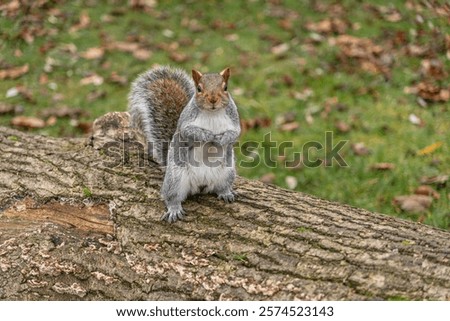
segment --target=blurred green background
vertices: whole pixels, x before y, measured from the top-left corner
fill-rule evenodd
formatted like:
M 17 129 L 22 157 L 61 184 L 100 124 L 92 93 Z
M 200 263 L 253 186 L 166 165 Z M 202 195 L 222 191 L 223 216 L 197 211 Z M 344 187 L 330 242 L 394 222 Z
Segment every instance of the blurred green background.
M 239 167 L 239 174 L 332 200 L 448 229 L 450 216 L 448 177 L 450 173 L 449 133 L 450 59 L 450 5 L 441 1 L 256 1 L 158 1 L 154 0 L 108 1 L 13 1 L 0 2 L 0 126 L 11 126 L 39 134 L 67 137 L 88 135 L 92 120 L 106 112 L 126 110 L 129 84 L 138 74 L 155 65 L 168 64 L 190 70 L 219 71 L 230 65 L 232 72 L 229 88 L 240 110 L 244 132 L 239 141 L 261 141 L 267 132 L 275 142 L 292 141 L 294 147 L 271 156 L 278 163 L 275 169 L 262 164 L 251 168 Z M 340 141 L 347 141 L 340 153 L 348 165 L 344 167 L 325 161 L 318 167 L 297 166 L 288 169 L 284 164 L 310 140 L 324 144 L 326 131 L 333 132 L 334 146 Z M 317 150 L 310 158 L 328 159 L 325 150 Z M 247 160 L 245 156 L 238 153 L 239 160 Z

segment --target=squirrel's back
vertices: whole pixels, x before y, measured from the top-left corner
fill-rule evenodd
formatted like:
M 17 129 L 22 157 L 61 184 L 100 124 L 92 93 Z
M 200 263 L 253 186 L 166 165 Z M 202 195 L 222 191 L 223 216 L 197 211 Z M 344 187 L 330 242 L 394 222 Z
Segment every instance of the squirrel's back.
M 179 117 L 183 109 L 195 93 L 195 87 L 193 81 L 183 70 L 164 66 L 151 69 L 138 76 L 138 77 L 132 84 L 130 93 L 128 98 L 129 102 L 128 107 L 131 117 L 131 125 L 140 129 L 145 135 L 147 142 L 152 143 L 153 157 L 159 164 L 164 164 L 167 157 L 167 148 L 176 130 Z

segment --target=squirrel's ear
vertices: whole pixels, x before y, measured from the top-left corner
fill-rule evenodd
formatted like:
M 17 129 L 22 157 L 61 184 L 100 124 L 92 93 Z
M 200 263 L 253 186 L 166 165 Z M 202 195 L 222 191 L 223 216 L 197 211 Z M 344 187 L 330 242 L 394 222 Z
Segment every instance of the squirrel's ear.
M 224 70 L 220 72 L 220 74 L 224 79 L 226 84 L 228 80 L 230 75 L 230 68 L 228 68 L 224 69 Z
M 201 76 L 202 78 L 202 73 L 194 69 L 192 69 L 192 76 L 196 86 L 198 86 Z

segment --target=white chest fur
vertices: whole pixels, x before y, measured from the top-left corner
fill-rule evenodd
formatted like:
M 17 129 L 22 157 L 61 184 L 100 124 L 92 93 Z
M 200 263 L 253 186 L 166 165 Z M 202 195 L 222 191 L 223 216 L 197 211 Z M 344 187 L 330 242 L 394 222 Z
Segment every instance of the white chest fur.
M 204 192 L 210 192 L 216 190 L 218 186 L 224 184 L 227 180 L 229 173 L 234 167 L 234 161 L 233 150 L 231 150 L 231 164 L 227 164 L 227 150 L 226 146 L 219 146 L 211 147 L 215 150 L 210 154 L 211 143 L 203 143 L 191 149 L 189 157 L 190 161 L 186 172 L 183 173 L 182 182 L 192 194 L 197 194 L 202 186 Z M 191 125 L 210 131 L 215 135 L 224 133 L 228 130 L 233 130 L 233 124 L 230 118 L 226 114 L 224 109 L 219 111 L 205 112 L 200 113 Z
M 218 134 L 223 133 L 228 130 L 233 130 L 233 125 L 231 120 L 226 113 L 224 109 L 216 111 L 205 111 L 200 113 L 192 124 L 193 125 L 200 128 L 210 130 L 214 134 Z

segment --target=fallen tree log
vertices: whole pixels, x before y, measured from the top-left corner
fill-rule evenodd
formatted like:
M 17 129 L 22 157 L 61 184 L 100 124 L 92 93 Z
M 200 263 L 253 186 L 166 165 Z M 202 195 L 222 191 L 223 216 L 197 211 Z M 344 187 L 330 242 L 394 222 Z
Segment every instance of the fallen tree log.
M 91 140 L 55 138 L 32 135 L 6 128 L 0 128 L 0 300 L 331 300 L 401 299 L 416 300 L 450 300 L 450 232 L 336 203 L 242 178 L 237 179 L 235 186 L 240 198 L 234 204 L 225 204 L 211 195 L 192 196 L 184 206 L 189 214 L 184 221 L 169 224 L 159 220 L 165 206 L 159 196 L 162 174 L 156 165 L 146 162 L 145 156 L 130 151 L 139 135 L 126 128 L 128 119 L 126 113 L 111 113 L 96 121 Z M 117 162 L 120 151 L 128 142 L 128 153 Z

